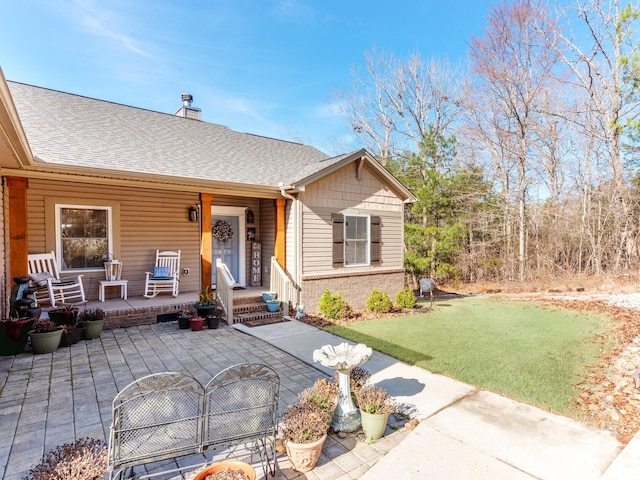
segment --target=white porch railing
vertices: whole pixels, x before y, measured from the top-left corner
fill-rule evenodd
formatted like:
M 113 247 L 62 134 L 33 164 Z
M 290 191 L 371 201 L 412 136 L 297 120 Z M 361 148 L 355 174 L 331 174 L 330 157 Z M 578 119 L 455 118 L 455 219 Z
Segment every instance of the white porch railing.
M 270 290 L 277 293 L 276 298 L 283 302 L 284 301 L 283 310 L 287 315 L 289 312 L 289 304 L 295 308 L 299 303 L 300 297 L 298 287 L 288 273 L 280 266 L 275 257 L 271 257 L 271 265 Z
M 227 324 L 229 325 L 233 324 L 233 288 L 236 283 L 227 265 L 218 258 L 216 261 L 216 291 L 219 303 L 226 315 Z

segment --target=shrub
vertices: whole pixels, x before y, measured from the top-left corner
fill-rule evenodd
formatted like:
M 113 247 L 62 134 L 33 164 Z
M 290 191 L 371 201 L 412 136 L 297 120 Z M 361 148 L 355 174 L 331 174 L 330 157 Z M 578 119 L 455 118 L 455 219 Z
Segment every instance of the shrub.
M 373 291 L 367 300 L 366 303 L 367 310 L 374 313 L 389 313 L 392 309 L 392 303 L 387 293 L 385 292 L 380 292 L 374 289 Z
M 82 438 L 71 444 L 64 444 L 46 454 L 40 464 L 30 469 L 23 480 L 102 480 L 107 471 L 107 447 L 104 441 L 88 438 Z
M 326 287 L 319 301 L 318 306 L 320 313 L 324 315 L 325 317 L 333 319 L 340 319 L 348 317 L 351 313 L 351 308 L 347 302 L 341 297 L 341 293 L 339 292 L 335 295 L 331 295 L 330 291 Z
M 407 308 L 407 309 L 414 308 L 416 304 L 416 299 L 415 295 L 411 289 L 405 288 L 396 295 L 395 302 L 397 307 L 402 309 Z

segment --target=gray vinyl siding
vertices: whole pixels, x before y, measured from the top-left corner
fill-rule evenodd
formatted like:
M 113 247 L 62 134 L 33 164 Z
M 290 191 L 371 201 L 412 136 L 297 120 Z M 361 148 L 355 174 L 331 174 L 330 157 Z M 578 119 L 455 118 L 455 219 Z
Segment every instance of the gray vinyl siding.
M 190 268 L 190 274 L 180 276 L 180 291 L 198 291 L 200 286 L 199 223 L 188 221 L 188 207 L 199 203 L 199 195 L 195 193 L 172 192 L 109 186 L 102 187 L 88 184 L 65 182 L 53 182 L 30 179 L 27 197 L 28 221 L 28 253 L 39 253 L 55 250 L 55 232 L 52 218 L 46 218 L 46 206 L 60 201 L 71 204 L 108 204 L 116 207 L 120 215 L 114 216 L 113 237 L 116 255 L 123 263 L 122 278 L 128 280 L 128 292 L 131 297 L 143 295 L 145 274 L 154 264 L 156 250 L 181 250 L 181 268 Z M 86 293 L 89 299 L 98 299 L 98 280 L 105 278 L 103 272 L 86 272 L 83 278 Z

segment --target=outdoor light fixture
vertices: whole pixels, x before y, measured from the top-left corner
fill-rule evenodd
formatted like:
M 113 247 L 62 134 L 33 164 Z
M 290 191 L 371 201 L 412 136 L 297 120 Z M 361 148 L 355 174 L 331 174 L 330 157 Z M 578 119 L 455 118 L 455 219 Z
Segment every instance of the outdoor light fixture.
M 192 222 L 198 222 L 199 216 L 199 211 L 197 206 L 191 206 L 189 209 L 189 221 Z

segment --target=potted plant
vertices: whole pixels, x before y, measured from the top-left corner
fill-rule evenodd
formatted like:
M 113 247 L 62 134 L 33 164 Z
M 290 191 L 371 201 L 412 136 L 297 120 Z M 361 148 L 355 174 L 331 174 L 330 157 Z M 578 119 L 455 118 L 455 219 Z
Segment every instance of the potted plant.
M 355 391 L 358 405 L 361 415 L 362 427 L 366 440 L 371 444 L 382 437 L 386 428 L 389 415 L 395 411 L 394 405 L 386 389 L 372 385 L 365 385 Z
M 38 354 L 51 353 L 57 350 L 61 340 L 63 329 L 52 321 L 48 319 L 39 319 L 34 321 L 33 325 L 33 329 L 29 331 L 32 346 L 34 353 Z
M 276 296 L 276 292 L 263 292 L 262 295 L 263 301 L 266 302 L 270 300 L 273 300 Z
M 214 463 L 205 467 L 195 476 L 194 480 L 255 480 L 256 476 L 255 469 L 247 463 L 233 460 L 227 460 Z
M 48 312 L 48 315 L 50 319 L 60 326 L 67 325 L 75 325 L 76 323 L 78 313 L 78 309 L 75 305 L 71 304 L 64 304 L 59 308 L 53 309 Z
M 186 310 L 179 311 L 177 317 L 179 329 L 186 329 L 190 328 L 190 324 L 189 319 L 193 317 L 194 313 L 190 311 Z
M 278 300 L 268 300 L 267 302 L 266 300 L 267 310 L 270 312 L 276 312 L 280 310 L 281 302 Z
M 85 327 L 77 324 L 71 325 L 62 325 L 63 331 L 60 344 L 60 347 L 68 347 L 77 343 L 83 338 L 84 334 Z
M 321 379 L 312 386 L 299 394 L 299 403 L 288 406 L 285 410 L 282 421 L 282 438 L 289 458 L 294 469 L 301 472 L 307 472 L 314 468 L 321 453 L 339 396 L 339 390 L 337 385 L 327 380 Z
M 25 346 L 29 337 L 28 333 L 32 328 L 35 318 L 10 318 L 0 320 L 0 356 L 15 355 L 24 352 Z
M 208 286 L 201 290 L 199 294 L 199 300 L 194 305 L 197 311 L 197 315 L 203 318 L 214 314 L 214 312 L 217 308 L 216 294 L 216 290 Z
M 105 316 L 105 312 L 98 308 L 94 309 L 86 309 L 78 314 L 78 324 L 84 327 L 84 339 L 92 339 L 99 338 L 103 329 Z
M 190 320 L 189 321 L 190 327 L 192 331 L 201 331 L 205 320 L 205 318 L 200 316 L 193 316 L 188 319 Z
M 207 328 L 210 329 L 218 329 L 221 318 L 219 316 L 215 315 L 208 315 L 206 318 Z

